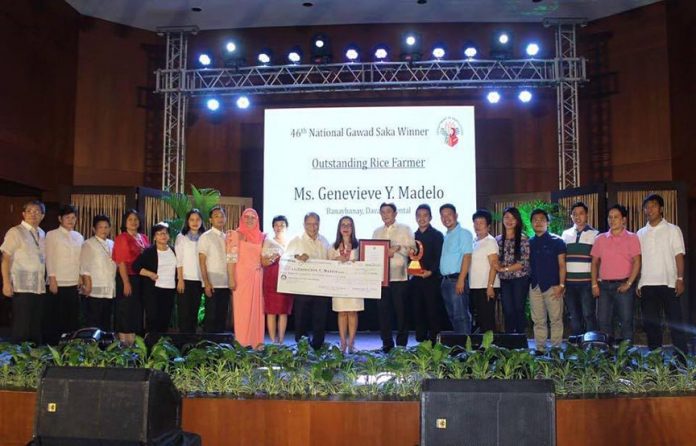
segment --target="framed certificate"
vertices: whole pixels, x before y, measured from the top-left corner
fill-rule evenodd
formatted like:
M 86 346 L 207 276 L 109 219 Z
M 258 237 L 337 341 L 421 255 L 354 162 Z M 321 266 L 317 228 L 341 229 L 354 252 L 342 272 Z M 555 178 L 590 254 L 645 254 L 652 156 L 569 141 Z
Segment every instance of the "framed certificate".
M 390 240 L 386 239 L 361 239 L 359 243 L 359 261 L 365 261 L 379 263 L 382 265 L 383 274 L 382 281 L 382 287 L 388 287 L 390 278 L 389 271 L 389 256 Z

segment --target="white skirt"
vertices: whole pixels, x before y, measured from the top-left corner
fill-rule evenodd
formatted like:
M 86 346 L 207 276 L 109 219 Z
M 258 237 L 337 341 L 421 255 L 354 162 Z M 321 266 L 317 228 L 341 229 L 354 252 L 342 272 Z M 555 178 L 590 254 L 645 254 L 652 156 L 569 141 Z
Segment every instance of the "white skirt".
M 332 310 L 336 312 L 355 311 L 364 311 L 364 298 L 332 298 Z

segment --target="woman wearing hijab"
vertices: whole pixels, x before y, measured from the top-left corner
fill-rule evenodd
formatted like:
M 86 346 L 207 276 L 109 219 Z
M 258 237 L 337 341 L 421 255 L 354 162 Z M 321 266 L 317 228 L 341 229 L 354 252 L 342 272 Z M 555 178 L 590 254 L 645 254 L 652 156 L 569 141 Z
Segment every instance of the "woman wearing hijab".
M 258 348 L 264 344 L 264 320 L 262 287 L 263 271 L 261 263 L 261 257 L 264 235 L 260 230 L 258 215 L 255 210 L 248 208 L 242 214 L 239 227 L 235 230 L 228 230 L 226 240 L 226 250 L 228 258 L 229 286 L 233 293 L 233 310 L 235 338 L 241 345 Z

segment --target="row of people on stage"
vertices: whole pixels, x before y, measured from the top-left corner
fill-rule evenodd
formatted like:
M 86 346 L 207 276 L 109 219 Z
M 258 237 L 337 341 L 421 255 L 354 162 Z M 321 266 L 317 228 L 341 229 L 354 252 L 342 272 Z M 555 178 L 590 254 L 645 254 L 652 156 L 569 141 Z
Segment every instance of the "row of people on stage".
M 93 218 L 93 236 L 86 241 L 75 229 L 77 210 L 68 205 L 59 210 L 59 228 L 45 234 L 39 226 L 46 212 L 43 203 L 36 201 L 25 204 L 22 223 L 8 230 L 2 246 L 3 295 L 13 298 L 13 340 L 41 342 L 52 335 L 78 329 L 81 293 L 86 296 L 86 326 L 116 330 L 122 343 L 132 344 L 136 333 L 168 331 L 176 298 L 179 332 L 196 332 L 202 294 L 205 301 L 204 332 L 223 332 L 231 309 L 236 339 L 243 345 L 257 347 L 264 343 L 265 327 L 272 342 L 283 342 L 289 314 L 294 314 L 296 341 L 312 332 L 311 343 L 316 349 L 323 345 L 329 302 L 337 315 L 342 351 L 354 350 L 359 313 L 366 306 L 362 297 L 329 299 L 320 296 L 288 295 L 276 291 L 279 258 L 289 255 L 299 260 L 322 259 L 353 261 L 359 258 L 354 220 L 347 215 L 339 220 L 333 244 L 320 234 L 320 215 L 310 212 L 304 218 L 302 235 L 286 240 L 287 218 L 275 216 L 272 235 L 260 232 L 258 215 L 252 208 L 243 211 L 238 229 L 225 232 L 226 216 L 222 208 L 213 208 L 206 219 L 197 209 L 190 210 L 172 248 L 166 223 L 153 226 L 150 239 L 143 233 L 142 220 L 135 209 L 125 213 L 120 234 L 110 241 L 111 225 L 109 217 L 100 214 Z M 438 209 L 445 235 L 431 226 L 432 212 L 426 203 L 415 209 L 416 231 L 397 221 L 397 207 L 385 202 L 379 208 L 383 225 L 374 230 L 373 239 L 389 239 L 389 281 L 377 303 L 383 350 L 408 343 L 408 314 L 413 314 L 417 341 L 435 340 L 440 330 L 440 310 L 443 306 L 455 332 L 470 334 L 474 323 L 481 332 L 495 329 L 495 299 L 501 297 L 506 333 L 527 333 L 526 303 L 528 298 L 537 350 L 544 351 L 549 333 L 552 347 L 562 342 L 564 305 L 568 312 L 573 335 L 598 329 L 612 334 L 614 315 L 619 318 L 622 339 L 632 339 L 634 291 L 641 297 L 644 325 L 651 349 L 662 345 L 660 314 L 664 310 L 675 346 L 686 352 L 687 334 L 683 328 L 680 298 L 684 288 L 684 243 L 680 229 L 663 218 L 664 200 L 658 195 L 649 195 L 642 204 L 649 223 L 635 234 L 625 230 L 627 210 L 618 204 L 608 211 L 609 232 L 601 234 L 587 224 L 588 207 L 580 202 L 570 206 L 574 225 L 559 237 L 548 233 L 549 215 L 543 210 L 532 211 L 530 223 L 536 235 L 528 239 L 524 234 L 521 214 L 514 206 L 503 211 L 504 233 L 495 238 L 490 233 L 491 213 L 481 209 L 472 216 L 473 233 L 460 224 L 455 206 L 447 203 Z M 422 246 L 421 273 L 408 276 L 409 257 L 415 255 L 417 243 Z M 396 339 L 392 329 L 392 317 L 396 316 Z

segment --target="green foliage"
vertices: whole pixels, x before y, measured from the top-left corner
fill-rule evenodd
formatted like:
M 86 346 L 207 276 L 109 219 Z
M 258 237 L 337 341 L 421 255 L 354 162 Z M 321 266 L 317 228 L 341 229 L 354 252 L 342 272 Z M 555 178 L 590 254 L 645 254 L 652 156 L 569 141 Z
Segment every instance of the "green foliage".
M 233 397 L 338 397 L 418 399 L 422 379 L 550 379 L 554 381 L 557 395 L 574 395 L 672 393 L 696 391 L 696 364 L 690 355 L 683 364 L 657 350 L 646 354 L 624 343 L 612 352 L 568 346 L 565 350 L 552 350 L 544 357 L 536 357 L 526 350 L 509 350 L 492 345 L 493 333 L 485 333 L 481 349 L 473 350 L 469 341 L 467 350 L 455 354 L 452 348 L 427 341 L 410 348 L 396 347 L 388 354 L 366 351 L 344 356 L 336 346 L 327 346 L 315 352 L 304 339 L 295 347 L 268 345 L 261 351 L 250 350 L 237 344 L 227 345 L 203 341 L 182 354 L 167 338 L 162 338 L 148 352 L 142 339 L 138 337 L 134 346 L 126 348 L 117 342 L 102 350 L 95 344 L 72 342 L 59 348 L 22 345 L 0 344 L 0 388 L 15 389 L 35 389 L 41 372 L 46 365 L 100 367 L 149 367 L 169 373 L 178 389 L 185 394 L 226 395 Z
M 532 238 L 534 234 L 530 219 L 532 211 L 536 209 L 540 209 L 544 210 L 548 213 L 550 218 L 549 227 L 549 232 L 559 235 L 569 226 L 569 218 L 565 208 L 557 203 L 553 203 L 540 200 L 535 200 L 521 203 L 516 206 L 520 213 L 523 225 L 523 233 Z M 495 221 L 502 221 L 502 215 L 498 213 L 494 213 L 493 217 Z
M 183 226 L 186 214 L 193 208 L 199 209 L 207 222 L 208 215 L 211 209 L 220 203 L 221 194 L 218 190 L 210 188 L 203 188 L 199 189 L 191 184 L 191 196 L 181 193 L 172 193 L 161 198 L 167 204 L 174 210 L 175 217 L 166 221 L 169 225 L 169 232 L 172 240 L 179 234 Z

